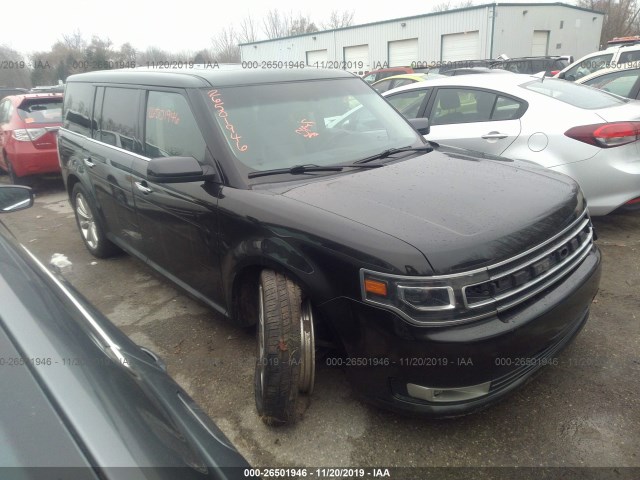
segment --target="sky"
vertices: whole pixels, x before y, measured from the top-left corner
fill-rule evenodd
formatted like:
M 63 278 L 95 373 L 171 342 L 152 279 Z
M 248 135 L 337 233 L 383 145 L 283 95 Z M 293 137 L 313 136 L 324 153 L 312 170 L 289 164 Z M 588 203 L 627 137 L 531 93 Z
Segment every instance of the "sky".
M 447 0 L 433 0 L 386 2 L 379 2 L 368 0 L 306 0 L 274 0 L 270 3 L 242 0 L 219 0 L 207 3 L 202 0 L 177 0 L 166 2 L 143 0 L 110 0 L 98 3 L 85 0 L 61 0 L 53 4 L 49 1 L 34 0 L 29 3 L 29 14 L 18 22 L 13 15 L 2 23 L 0 30 L 0 43 L 26 55 L 38 51 L 46 51 L 64 35 L 79 31 L 87 41 L 94 35 L 110 39 L 116 49 L 128 41 L 138 50 L 144 50 L 151 45 L 170 52 L 195 51 L 212 47 L 212 39 L 222 28 L 233 26 L 237 29 L 243 18 L 251 15 L 260 31 L 264 14 L 274 8 L 283 13 L 308 15 L 317 25 L 327 21 L 332 10 L 354 10 L 354 25 L 432 12 L 435 6 Z M 475 4 L 491 3 L 491 0 L 474 0 Z M 459 4 L 460 0 L 451 0 L 451 5 Z

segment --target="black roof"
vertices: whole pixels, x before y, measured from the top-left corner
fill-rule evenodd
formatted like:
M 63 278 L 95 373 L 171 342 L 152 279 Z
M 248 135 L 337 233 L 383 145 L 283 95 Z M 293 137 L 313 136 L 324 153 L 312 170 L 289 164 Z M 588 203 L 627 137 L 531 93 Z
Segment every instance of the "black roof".
M 356 77 L 351 73 L 336 69 L 317 69 L 313 68 L 293 69 L 244 69 L 239 66 L 235 68 L 205 68 L 199 67 L 189 68 L 149 69 L 145 68 L 97 71 L 68 76 L 67 83 L 85 82 L 131 84 L 154 86 L 169 86 L 187 88 L 218 86 L 246 85 L 268 83 L 277 83 L 291 81 L 348 78 Z

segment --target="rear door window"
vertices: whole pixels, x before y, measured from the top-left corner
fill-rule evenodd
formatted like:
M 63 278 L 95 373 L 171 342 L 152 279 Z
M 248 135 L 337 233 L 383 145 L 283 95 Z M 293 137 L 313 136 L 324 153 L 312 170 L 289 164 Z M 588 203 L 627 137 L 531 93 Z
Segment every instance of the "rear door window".
M 105 89 L 101 119 L 98 122 L 99 131 L 95 138 L 105 143 L 136 153 L 140 153 L 142 151 L 139 132 L 137 127 L 138 123 L 138 118 L 140 90 L 127 88 L 115 88 L 109 87 Z
M 433 112 L 430 119 L 432 125 L 438 125 L 477 122 L 490 121 L 497 95 L 493 93 L 481 90 L 445 88 L 439 88 L 436 94 L 436 97 L 434 101 Z

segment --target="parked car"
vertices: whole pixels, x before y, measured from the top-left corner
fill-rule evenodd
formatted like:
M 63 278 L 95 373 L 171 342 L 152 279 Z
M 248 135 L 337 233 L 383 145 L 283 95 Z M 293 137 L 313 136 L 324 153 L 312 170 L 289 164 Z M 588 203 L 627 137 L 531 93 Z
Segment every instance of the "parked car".
M 8 173 L 13 184 L 28 183 L 33 175 L 53 173 L 61 173 L 57 155 L 56 136 L 57 130 L 61 124 L 61 115 L 63 98 L 63 94 L 25 94 L 6 97 L 0 103 L 0 169 Z
M 392 76 L 403 74 L 409 74 L 414 73 L 414 69 L 411 67 L 398 66 L 400 67 L 390 67 L 386 68 L 378 69 L 368 72 L 363 78 L 365 82 L 371 84 L 385 78 Z
M 28 92 L 28 90 L 23 88 L 11 87 L 0 87 L 0 100 L 1 100 L 6 97 L 12 95 L 16 95 L 26 93 Z
M 474 60 L 465 60 L 459 61 L 441 62 L 437 67 L 437 73 L 441 74 L 446 75 L 448 71 L 453 70 L 473 68 L 481 67 L 482 68 L 489 68 L 498 60 L 488 59 L 478 59 Z
M 581 78 L 601 69 L 640 60 L 640 45 L 615 45 L 606 49 L 588 54 L 561 70 L 555 77 L 571 81 L 575 81 Z
M 464 68 L 459 68 L 447 70 L 441 73 L 444 76 L 454 76 L 476 74 L 490 74 L 511 73 L 510 71 L 497 68 L 477 67 L 468 67 Z
M 144 471 L 144 478 L 165 479 L 216 479 L 245 478 L 244 469 L 250 466 L 212 421 L 190 397 L 166 372 L 163 362 L 152 352 L 135 344 L 58 275 L 53 273 L 11 235 L 5 225 L 0 222 L 0 383 L 4 386 L 0 401 L 0 436 L 4 439 L 0 459 L 0 465 L 13 478 L 32 478 L 37 469 L 55 469 L 56 475 L 66 478 L 107 479 L 128 479 L 136 471 Z M 0 190 L 0 213 L 14 212 L 33 205 L 33 195 L 29 187 L 1 185 Z
M 571 176 L 579 182 L 589 203 L 589 210 L 592 215 L 605 215 L 621 206 L 634 204 L 640 196 L 640 160 L 636 152 L 639 147 L 634 129 L 640 129 L 640 105 L 610 94 L 559 80 L 512 74 L 512 75 L 463 77 L 438 79 L 385 92 L 384 97 L 408 118 L 429 118 L 430 126 L 429 140 L 486 153 L 527 160 Z
M 627 64 L 598 70 L 576 81 L 577 84 L 582 84 L 596 88 L 625 97 L 633 99 L 640 99 L 640 67 L 637 62 L 632 62 Z
M 64 88 L 65 88 L 64 84 L 57 84 L 59 85 L 39 86 L 34 87 L 28 92 L 31 93 L 64 93 Z
M 487 406 L 518 386 L 576 336 L 586 321 L 599 282 L 600 258 L 583 196 L 577 184 L 567 176 L 526 163 L 431 145 L 388 103 L 358 77 L 340 70 L 215 71 L 209 70 L 107 71 L 69 76 L 59 146 L 63 177 L 84 243 L 91 253 L 102 258 L 121 248 L 149 265 L 238 326 L 257 326 L 255 390 L 257 412 L 268 425 L 297 421 L 296 402 L 300 392 L 313 392 L 316 344 L 333 345 L 343 356 L 328 356 L 331 365 L 344 365 L 352 383 L 367 400 L 384 407 L 435 416 L 456 416 Z M 129 147 L 106 144 L 101 133 L 105 125 L 134 138 Z M 340 105 L 345 116 L 357 109 L 345 122 L 332 119 Z M 426 119 L 416 119 L 413 126 L 426 133 Z
M 435 74 L 415 73 L 413 74 L 408 74 L 394 75 L 375 82 L 371 85 L 378 93 L 382 93 L 390 89 L 426 80 L 428 78 L 437 78 L 441 75 Z
M 492 64 L 490 68 L 494 68 L 506 70 L 514 73 L 527 74 L 535 74 L 543 72 L 547 75 L 553 76 L 557 74 L 568 65 L 570 61 L 567 56 L 546 56 L 542 57 L 529 57 L 511 58 L 497 61 Z

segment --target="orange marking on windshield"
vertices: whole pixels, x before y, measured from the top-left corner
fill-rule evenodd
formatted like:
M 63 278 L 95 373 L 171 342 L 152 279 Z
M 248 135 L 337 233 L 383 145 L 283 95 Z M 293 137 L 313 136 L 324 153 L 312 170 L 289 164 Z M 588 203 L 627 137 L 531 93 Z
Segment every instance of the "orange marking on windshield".
M 248 147 L 245 143 L 241 145 L 240 139 L 243 137 L 236 133 L 235 127 L 228 119 L 228 114 L 225 110 L 223 105 L 224 105 L 222 98 L 218 98 L 221 94 L 216 90 L 211 90 L 207 93 L 209 97 L 214 104 L 214 106 L 218 113 L 219 118 L 223 119 L 225 123 L 225 128 L 230 132 L 229 137 L 231 140 L 235 141 L 235 144 L 238 151 L 243 152 L 248 151 Z
M 297 133 L 303 135 L 304 138 L 311 138 L 319 136 L 319 133 L 311 131 L 310 129 L 315 126 L 315 122 L 304 119 L 301 119 L 301 125 L 294 131 Z

